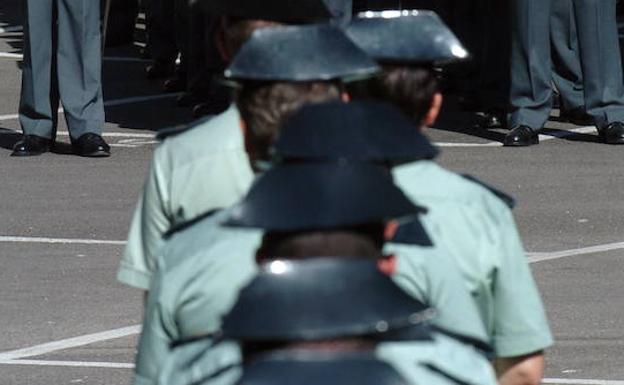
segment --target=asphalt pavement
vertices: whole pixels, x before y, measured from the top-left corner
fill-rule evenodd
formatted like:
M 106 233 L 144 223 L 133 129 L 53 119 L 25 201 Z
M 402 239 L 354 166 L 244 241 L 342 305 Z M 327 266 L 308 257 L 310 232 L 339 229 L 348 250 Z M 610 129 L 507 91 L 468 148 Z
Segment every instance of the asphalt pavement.
M 146 81 L 142 75 L 145 63 L 139 59 L 135 45 L 106 50 L 104 64 L 104 95 L 107 103 L 105 137 L 112 146 L 112 158 L 88 159 L 72 156 L 64 122 L 60 126 L 58 151 L 27 159 L 9 157 L 11 145 L 18 139 L 19 125 L 16 116 L 19 97 L 21 36 L 19 29 L 18 0 L 1 0 L 0 9 L 0 267 L 0 384 L 129 384 L 141 316 L 141 293 L 115 282 L 114 276 L 132 213 L 156 143 L 153 135 L 162 128 L 190 121 L 190 110 L 174 107 L 174 95 L 164 95 L 158 83 Z M 531 261 L 534 275 L 542 292 L 557 344 L 547 352 L 548 360 L 545 383 L 624 385 L 624 368 L 621 364 L 624 332 L 624 198 L 624 146 L 609 146 L 599 143 L 594 129 L 550 122 L 541 145 L 517 150 L 499 146 L 505 131 L 477 129 L 454 110 L 451 101 L 439 128 L 429 130 L 431 138 L 442 147 L 441 163 L 451 169 L 473 175 L 508 192 L 518 200 L 515 215 Z

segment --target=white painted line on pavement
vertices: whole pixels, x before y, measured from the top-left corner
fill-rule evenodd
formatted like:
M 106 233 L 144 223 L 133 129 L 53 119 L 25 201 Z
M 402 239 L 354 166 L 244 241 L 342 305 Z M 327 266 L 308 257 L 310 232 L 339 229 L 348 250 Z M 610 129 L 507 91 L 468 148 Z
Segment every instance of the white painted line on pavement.
M 41 366 L 51 366 L 74 367 L 104 368 L 119 369 L 131 369 L 135 367 L 135 365 L 131 363 L 100 362 L 92 362 L 70 361 L 59 361 L 37 360 L 8 360 L 4 361 L 0 361 L 0 365 L 18 365 Z
M 103 138 L 104 137 L 130 138 L 155 139 L 156 135 L 155 133 L 144 133 L 122 132 L 106 132 L 102 133 Z M 21 132 L 19 131 L 1 128 L 0 129 L 0 134 L 21 134 Z M 56 136 L 69 136 L 69 131 L 58 131 Z
M 19 118 L 19 115 L 17 114 L 8 114 L 6 115 L 0 115 L 0 121 L 14 120 Z
M 46 238 L 48 237 L 30 237 L 8 236 L 0 236 L 0 242 L 9 243 L 34 243 L 57 244 L 84 244 L 107 245 L 125 245 L 126 241 L 108 240 L 80 239 Z
M 578 127 L 573 129 L 567 130 L 563 130 L 557 131 L 547 135 L 545 134 L 539 135 L 540 142 L 552 140 L 558 138 L 563 138 L 571 136 L 578 134 L 595 133 L 597 129 L 593 126 L 588 126 L 584 127 Z M 490 147 L 501 147 L 504 145 L 500 142 L 474 143 L 467 143 L 439 142 L 435 142 L 434 144 L 439 147 L 453 148 Z
M 4 27 L 0 27 L 0 34 L 8 33 L 21 32 L 23 31 L 23 27 L 21 26 L 8 26 Z
M 602 252 L 615 250 L 619 250 L 624 249 L 624 242 L 619 242 L 617 243 L 606 244 L 574 249 L 554 252 L 532 253 L 528 253 L 529 257 L 528 256 L 529 263 L 534 263 L 551 260 L 563 258 L 572 256 L 576 256 Z
M 590 379 L 574 379 L 552 378 L 545 378 L 542 380 L 542 384 L 558 384 L 581 385 L 624 385 L 624 381 L 618 380 L 612 380 Z
M 21 54 L 12 53 L 4 52 L 0 52 L 0 58 L 17 59 L 23 59 L 23 55 Z
M 456 147 L 460 148 L 475 147 L 502 147 L 502 143 L 498 142 L 478 143 L 464 143 L 458 142 L 460 143 L 446 142 L 434 142 L 434 146 L 435 145 L 439 147 L 449 147 L 451 148 Z
M 105 107 L 110 107 L 122 105 L 129 104 L 139 103 L 149 101 L 163 99 L 177 97 L 182 93 L 164 93 L 166 94 L 151 95 L 131 97 L 113 100 L 106 101 L 104 104 Z
M 109 100 L 104 102 L 104 107 L 112 107 L 129 104 L 140 103 L 155 100 L 177 97 L 181 93 L 164 93 L 166 94 L 149 95 L 132 97 Z M 0 121 L 13 120 L 18 118 L 20 116 L 17 114 L 9 114 L 7 115 L 0 115 Z M 59 107 L 58 113 L 62 113 L 63 109 Z
M 139 58 L 131 57 L 106 56 L 105 56 L 101 59 L 104 61 L 117 62 L 128 62 L 143 63 L 147 63 L 151 62 L 151 60 Z M 23 54 L 6 52 L 0 52 L 0 58 L 12 59 L 23 60 Z
M 75 337 L 34 346 L 0 353 L 0 361 L 17 360 L 23 358 L 42 355 L 61 350 L 87 345 L 98 342 L 120 338 L 140 333 L 141 325 L 134 325 L 132 326 L 91 334 Z

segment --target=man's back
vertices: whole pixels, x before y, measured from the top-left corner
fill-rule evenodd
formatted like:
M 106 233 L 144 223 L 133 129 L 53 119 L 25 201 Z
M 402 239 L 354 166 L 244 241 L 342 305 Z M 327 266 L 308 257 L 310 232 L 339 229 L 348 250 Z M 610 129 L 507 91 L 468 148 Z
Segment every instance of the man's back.
M 395 168 L 394 173 L 396 183 L 411 200 L 430 209 L 421 219 L 434 243 L 450 251 L 469 290 L 476 302 L 497 355 L 502 357 L 523 355 L 541 350 L 552 344 L 552 337 L 549 330 L 542 303 L 527 262 L 511 211 L 507 205 L 492 192 L 478 183 L 446 170 L 431 161 L 418 161 Z
M 234 203 L 245 194 L 253 179 L 253 174 L 244 147 L 243 138 L 240 126 L 240 117 L 236 108 L 232 107 L 224 113 L 208 120 L 204 120 L 180 133 L 167 137 L 155 151 L 151 168 L 133 218 L 128 238 L 128 242 L 118 272 L 118 279 L 123 283 L 142 289 L 147 289 L 155 264 L 155 256 L 164 234 L 176 226 L 187 222 L 208 211 L 228 207 Z

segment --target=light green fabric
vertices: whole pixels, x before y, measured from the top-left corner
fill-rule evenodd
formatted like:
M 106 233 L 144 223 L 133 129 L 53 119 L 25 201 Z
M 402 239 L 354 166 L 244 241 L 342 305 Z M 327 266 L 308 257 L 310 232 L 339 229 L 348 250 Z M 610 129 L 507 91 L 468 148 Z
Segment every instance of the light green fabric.
M 221 317 L 228 312 L 235 302 L 239 291 L 243 287 L 252 279 L 256 272 L 255 253 L 261 242 L 262 231 L 228 228 L 218 225 L 227 217 L 228 211 L 224 210 L 198 222 L 181 232 L 174 234 L 164 245 L 158 257 L 158 267 L 150 288 L 138 353 L 135 372 L 135 384 L 154 384 L 164 363 L 170 354 L 172 342 L 218 332 L 221 324 Z
M 411 200 L 428 208 L 428 213 L 422 217 L 426 229 L 436 246 L 449 251 L 456 262 L 465 283 L 476 303 L 494 347 L 496 355 L 500 357 L 511 357 L 535 352 L 550 346 L 553 342 L 540 296 L 532 276 L 511 211 L 499 198 L 482 186 L 444 169 L 431 161 L 418 161 L 395 168 L 394 172 L 395 182 Z
M 155 264 L 155 255 L 164 234 L 173 227 L 186 222 L 208 211 L 228 207 L 240 199 L 247 191 L 253 179 L 253 174 L 245 150 L 239 114 L 236 108 L 233 106 L 222 114 L 200 123 L 184 132 L 165 139 L 155 150 L 150 170 L 132 220 L 127 243 L 118 271 L 118 281 L 142 289 L 147 289 Z
M 448 252 L 436 247 L 422 247 L 394 244 L 388 244 L 383 251 L 389 255 L 395 255 L 397 259 L 396 271 L 392 276 L 394 282 L 409 294 L 423 302 L 427 303 L 436 310 L 435 325 L 447 331 L 485 343 L 489 343 L 490 341 L 474 303 L 462 282 L 461 276 Z
M 239 290 L 252 279 L 257 270 L 255 259 L 256 250 L 261 244 L 262 231 L 228 228 L 219 225 L 228 217 L 228 210 L 223 210 L 211 216 L 203 219 L 175 234 L 166 241 L 159 254 L 157 271 L 151 287 L 146 311 L 143 332 L 140 340 L 135 383 L 153 383 L 159 375 L 162 365 L 170 358 L 172 342 L 217 332 L 220 327 L 221 318 L 233 305 Z M 412 252 L 408 261 L 399 260 L 398 271 L 394 278 L 401 286 L 416 298 L 436 308 L 445 308 L 433 322 L 439 326 L 459 334 L 486 341 L 487 337 L 476 309 L 452 264 L 433 248 L 423 248 L 418 252 Z
M 378 358 L 391 364 L 401 374 L 413 384 L 441 385 L 448 384 L 469 384 L 473 385 L 496 384 L 496 378 L 490 363 L 484 356 L 476 351 L 474 347 L 460 342 L 440 333 L 433 333 L 433 341 L 420 341 L 383 343 L 378 346 L 376 352 Z
M 496 379 L 489 361 L 472 347 L 439 333 L 433 333 L 433 340 L 404 342 L 382 343 L 376 349 L 377 358 L 388 363 L 411 384 L 444 385 L 466 384 L 475 385 L 496 385 Z M 225 342 L 212 346 L 213 341 L 209 339 L 202 339 L 177 347 L 165 362 L 158 381 L 158 385 L 235 385 L 242 373 L 241 363 L 242 359 L 237 343 Z

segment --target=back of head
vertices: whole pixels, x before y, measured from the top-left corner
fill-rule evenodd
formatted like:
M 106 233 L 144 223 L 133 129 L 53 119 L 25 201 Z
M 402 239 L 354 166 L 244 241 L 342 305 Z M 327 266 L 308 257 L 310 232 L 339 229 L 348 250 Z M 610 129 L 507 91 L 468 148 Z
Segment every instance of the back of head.
M 337 83 L 317 81 L 319 82 L 303 82 L 299 83 L 291 82 L 263 82 L 246 84 L 237 94 L 236 103 L 247 128 L 246 138 L 248 150 L 252 159 L 269 159 L 269 149 L 278 135 L 278 129 L 282 122 L 300 109 L 304 104 L 317 103 L 340 99 L 341 93 L 340 87 Z
M 383 243 L 383 224 L 379 224 L 343 229 L 296 232 L 270 232 L 266 234 L 258 254 L 260 260 L 265 261 L 269 259 L 300 259 L 318 257 L 351 257 L 355 256 L 364 258 L 379 259 L 382 255 L 381 251 Z
M 411 118 L 416 126 L 420 126 L 432 105 L 435 93 L 439 92 L 437 76 L 432 69 L 424 66 L 390 65 L 384 65 L 382 73 L 378 76 L 350 89 L 354 98 L 372 98 L 386 101 L 395 105 Z

